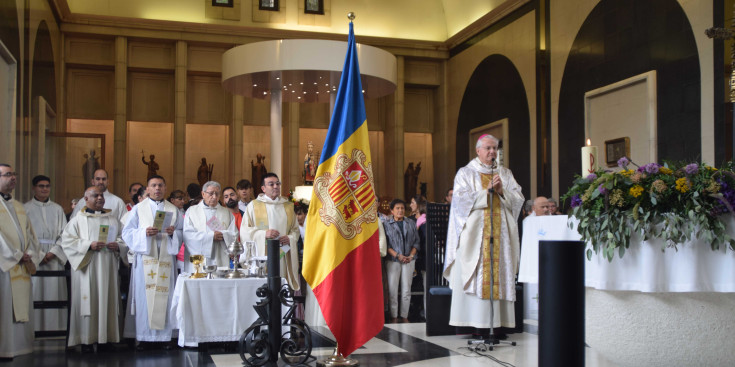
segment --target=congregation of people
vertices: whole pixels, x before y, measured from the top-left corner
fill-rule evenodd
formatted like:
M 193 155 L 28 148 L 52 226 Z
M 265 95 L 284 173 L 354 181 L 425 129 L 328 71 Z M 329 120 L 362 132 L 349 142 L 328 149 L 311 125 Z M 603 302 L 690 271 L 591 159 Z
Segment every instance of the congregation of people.
M 298 313 L 312 326 L 326 325 L 313 294 L 300 275 L 300 258 L 306 237 L 304 231 L 309 206 L 282 196 L 282 185 L 276 173 L 265 173 L 260 183 L 261 193 L 255 198 L 253 184 L 246 179 L 225 187 L 211 180 L 200 186 L 192 182 L 185 190 L 168 190 L 165 177 L 150 175 L 146 183 L 133 183 L 128 189 L 129 199 L 127 203 L 107 190 L 110 179 L 104 169 L 95 170 L 87 188 L 68 214 L 51 199 L 52 179 L 40 174 L 31 181 L 33 198 L 23 205 L 10 195 L 19 183 L 10 165 L 0 164 L 0 334 L 0 359 L 33 352 L 34 331 L 67 329 L 67 309 L 33 309 L 33 301 L 64 300 L 70 295 L 67 346 L 83 353 L 107 351 L 126 337 L 138 350 L 175 348 L 176 325 L 169 313 L 178 274 L 195 272 L 190 255 L 203 255 L 205 264 L 231 268 L 233 262 L 245 262 L 246 256 L 232 257 L 226 247 L 235 240 L 256 242 L 248 256 L 266 256 L 266 240 L 276 239 L 281 250 L 281 275 L 293 290 L 306 295 L 305 309 Z M 477 157 L 458 172 L 443 201 L 450 206 L 449 229 L 443 274 L 453 291 L 449 325 L 485 330 L 492 327 L 516 327 L 513 309 L 519 249 L 519 219 L 560 213 L 555 201 L 542 196 L 526 201 L 510 170 L 495 163 L 499 141 L 488 134 L 477 141 Z M 388 204 L 390 212 L 379 213 L 380 253 L 382 259 L 386 322 L 401 323 L 424 321 L 426 302 L 412 302 L 414 279 L 423 279 L 422 292 L 426 295 L 427 199 L 419 193 L 407 202 L 396 198 Z M 63 271 L 68 261 L 71 271 L 70 292 L 63 277 L 30 277 L 38 270 Z M 487 254 L 491 246 L 497 259 L 493 268 Z M 129 281 L 122 283 L 120 275 L 129 273 Z M 494 307 L 492 319 L 483 309 Z

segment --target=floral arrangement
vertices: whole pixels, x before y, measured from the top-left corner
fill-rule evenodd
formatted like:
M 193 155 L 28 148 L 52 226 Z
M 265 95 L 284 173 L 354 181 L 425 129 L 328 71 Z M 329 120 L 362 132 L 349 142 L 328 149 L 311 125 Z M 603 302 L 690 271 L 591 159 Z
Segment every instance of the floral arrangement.
M 295 207 L 300 207 L 300 206 L 304 207 L 305 210 L 308 211 L 309 204 L 309 200 L 303 199 L 298 199 L 294 197 L 294 191 L 290 190 L 287 198 L 288 198 L 289 201 L 293 202 Z
M 570 200 L 571 214 L 579 220 L 578 231 L 584 241 L 591 243 L 592 248 L 587 250 L 587 258 L 591 259 L 593 250 L 611 261 L 617 253 L 621 258 L 629 246 L 631 234 L 640 233 L 644 240 L 655 238 L 663 239 L 666 247 L 676 248 L 677 244 L 695 238 L 709 244 L 714 251 L 724 244 L 735 250 L 735 240 L 727 234 L 725 224 L 719 217 L 726 213 L 734 213 L 735 201 L 735 177 L 733 161 L 718 169 L 704 164 L 691 163 L 687 164 L 651 163 L 639 167 L 624 156 L 617 162 L 622 171 L 615 172 L 600 170 L 585 177 L 578 176 L 562 200 Z

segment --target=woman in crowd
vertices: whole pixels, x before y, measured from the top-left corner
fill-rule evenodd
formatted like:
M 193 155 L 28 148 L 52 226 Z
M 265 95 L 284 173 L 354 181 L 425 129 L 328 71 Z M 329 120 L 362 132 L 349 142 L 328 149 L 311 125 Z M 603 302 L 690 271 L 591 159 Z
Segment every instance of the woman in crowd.
M 409 310 L 411 287 L 415 265 L 416 255 L 420 248 L 420 241 L 415 221 L 405 217 L 405 201 L 395 198 L 390 204 L 392 216 L 384 221 L 385 232 L 388 244 L 388 260 L 386 264 L 386 268 L 389 291 L 391 323 L 401 322 L 406 323 Z M 400 286 L 400 321 L 399 318 L 399 284 Z

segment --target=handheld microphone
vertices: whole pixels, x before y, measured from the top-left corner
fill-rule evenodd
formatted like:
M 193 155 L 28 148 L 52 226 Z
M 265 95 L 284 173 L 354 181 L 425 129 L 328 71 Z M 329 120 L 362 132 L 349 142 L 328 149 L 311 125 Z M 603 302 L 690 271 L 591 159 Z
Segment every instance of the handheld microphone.
M 491 177 L 495 176 L 494 175 L 494 172 L 493 172 L 495 165 L 496 158 L 491 158 Z M 488 190 L 488 191 L 491 195 L 494 191 L 494 187 L 493 189 L 492 184 L 491 182 L 491 186 Z

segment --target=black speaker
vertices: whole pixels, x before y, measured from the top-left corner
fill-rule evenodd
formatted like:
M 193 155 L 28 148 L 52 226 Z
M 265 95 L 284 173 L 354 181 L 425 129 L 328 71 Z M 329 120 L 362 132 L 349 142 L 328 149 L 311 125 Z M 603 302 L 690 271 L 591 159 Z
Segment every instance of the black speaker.
M 585 243 L 580 241 L 539 241 L 539 366 L 543 367 L 564 366 L 584 366 L 585 362 L 585 298 L 584 279 Z

